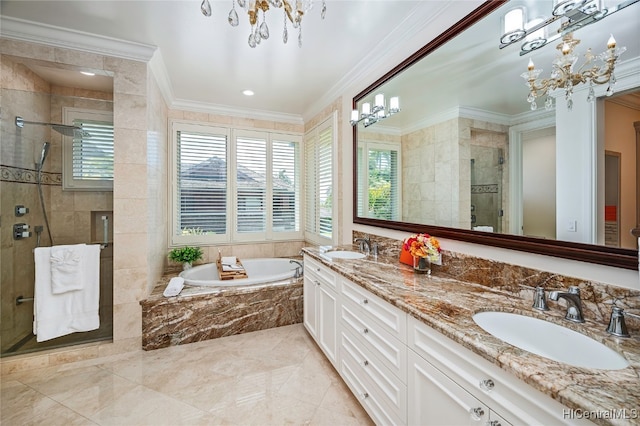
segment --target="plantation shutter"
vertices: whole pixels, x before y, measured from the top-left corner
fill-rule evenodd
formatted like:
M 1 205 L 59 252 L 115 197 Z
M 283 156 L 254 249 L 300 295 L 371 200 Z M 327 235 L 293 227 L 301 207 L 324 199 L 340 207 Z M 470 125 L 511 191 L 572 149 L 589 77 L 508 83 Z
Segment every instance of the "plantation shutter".
M 272 145 L 272 204 L 273 208 L 272 221 L 272 230 L 275 232 L 286 232 L 299 231 L 300 225 L 300 203 L 298 198 L 300 183 L 299 158 L 299 144 L 295 142 L 273 140 Z
M 311 241 L 322 243 L 332 242 L 333 236 L 333 209 L 334 201 L 333 174 L 333 119 L 328 119 L 305 135 L 305 172 L 306 178 L 305 185 L 306 195 L 305 204 L 306 208 L 305 237 Z
M 227 167 L 228 162 L 227 153 L 227 135 L 206 134 L 184 131 L 177 131 L 177 198 L 179 202 L 177 216 L 177 225 L 175 229 L 177 235 L 190 235 L 223 234 L 227 233 L 226 211 L 227 207 Z
M 242 136 L 237 136 L 236 143 L 237 171 L 236 176 L 237 198 L 236 204 L 237 208 L 237 223 L 236 232 L 242 233 L 266 232 L 266 220 L 267 208 L 266 203 L 267 181 L 267 141 L 262 138 L 254 138 Z
M 319 234 L 324 237 L 331 238 L 332 234 L 333 201 L 333 173 L 332 150 L 332 138 L 333 128 L 325 128 L 320 132 L 318 142 L 318 185 L 319 207 Z
M 72 176 L 74 180 L 101 181 L 107 180 L 113 182 L 114 156 L 114 151 L 113 124 L 104 122 L 77 119 L 73 121 L 73 125 L 81 128 L 83 132 L 76 131 L 72 144 Z

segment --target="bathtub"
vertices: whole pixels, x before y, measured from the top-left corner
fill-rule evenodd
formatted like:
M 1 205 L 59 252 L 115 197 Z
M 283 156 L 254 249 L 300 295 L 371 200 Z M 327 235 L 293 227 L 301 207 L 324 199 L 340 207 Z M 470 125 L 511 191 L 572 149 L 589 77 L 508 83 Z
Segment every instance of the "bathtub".
M 180 273 L 179 276 L 182 277 L 187 285 L 209 287 L 250 285 L 255 284 L 284 280 L 294 277 L 295 270 L 298 265 L 294 263 L 290 263 L 290 259 L 284 258 L 258 258 L 241 260 L 247 274 L 248 278 L 225 280 L 220 280 L 216 264 L 212 263 L 196 266 Z

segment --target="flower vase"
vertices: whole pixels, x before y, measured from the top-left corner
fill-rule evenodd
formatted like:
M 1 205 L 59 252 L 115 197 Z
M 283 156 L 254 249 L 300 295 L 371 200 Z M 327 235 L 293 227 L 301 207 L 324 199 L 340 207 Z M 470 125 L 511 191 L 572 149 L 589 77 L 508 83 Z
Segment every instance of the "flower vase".
M 184 262 L 183 265 L 183 271 L 185 271 L 192 268 L 193 266 L 191 262 Z
M 431 275 L 431 260 L 427 257 L 420 257 L 414 256 L 413 261 L 414 273 L 420 273 L 424 274 Z

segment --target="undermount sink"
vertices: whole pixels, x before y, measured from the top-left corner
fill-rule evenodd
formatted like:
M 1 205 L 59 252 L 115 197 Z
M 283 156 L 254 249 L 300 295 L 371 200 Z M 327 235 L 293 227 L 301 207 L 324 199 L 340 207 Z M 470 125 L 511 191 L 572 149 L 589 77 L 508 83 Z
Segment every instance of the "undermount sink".
M 535 318 L 517 314 L 504 312 L 481 312 L 473 315 L 473 320 L 484 330 L 503 341 L 519 348 L 556 361 L 579 367 L 609 370 L 616 370 L 626 368 L 629 364 L 620 354 L 597 341 L 572 330 L 550 322 Z
M 360 259 L 365 257 L 366 255 L 360 252 L 347 250 L 338 250 L 334 251 L 328 251 L 321 254 L 325 256 L 334 259 Z

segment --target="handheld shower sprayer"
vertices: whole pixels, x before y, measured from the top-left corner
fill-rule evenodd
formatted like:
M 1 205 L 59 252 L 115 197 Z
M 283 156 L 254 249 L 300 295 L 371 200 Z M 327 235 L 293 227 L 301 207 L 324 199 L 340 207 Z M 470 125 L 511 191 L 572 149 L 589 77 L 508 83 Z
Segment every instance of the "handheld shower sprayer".
M 37 164 L 37 170 L 39 173 L 42 169 L 50 148 L 50 143 L 48 142 L 44 142 L 41 153 L 40 159 L 38 163 Z

